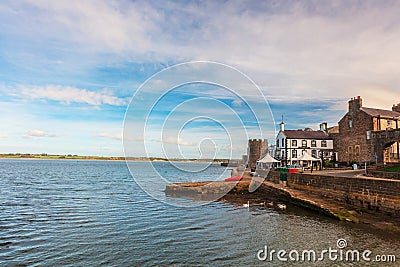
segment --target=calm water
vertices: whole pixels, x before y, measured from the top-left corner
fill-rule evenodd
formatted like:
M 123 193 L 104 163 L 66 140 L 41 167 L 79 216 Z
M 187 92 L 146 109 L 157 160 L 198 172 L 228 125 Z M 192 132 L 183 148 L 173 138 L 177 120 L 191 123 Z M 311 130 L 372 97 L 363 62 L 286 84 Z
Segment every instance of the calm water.
M 248 208 L 225 203 L 216 203 L 190 208 L 178 208 L 154 200 L 143 192 L 132 179 L 124 162 L 90 161 L 14 160 L 0 160 L 0 266 L 26 265 L 31 266 L 161 266 L 205 266 L 281 266 L 283 262 L 262 262 L 257 259 L 256 253 L 266 245 L 272 249 L 297 250 L 312 249 L 318 251 L 331 247 L 335 249 L 338 238 L 346 238 L 349 249 L 372 250 L 374 254 L 395 254 L 398 258 L 397 263 L 371 264 L 371 266 L 398 266 L 400 259 L 400 236 L 388 236 L 352 225 L 341 223 L 291 207 L 285 212 L 254 206 Z M 212 179 L 224 170 L 220 167 L 213 166 L 199 175 L 193 174 L 181 180 Z M 156 163 L 158 168 L 172 177 L 183 175 L 164 163 Z M 317 266 L 349 266 L 347 262 L 334 262 L 326 261 L 313 264 Z M 144 178 L 150 171 L 141 163 L 136 163 Z M 312 266 L 311 262 L 289 263 L 295 266 Z M 365 266 L 364 261 L 350 266 Z

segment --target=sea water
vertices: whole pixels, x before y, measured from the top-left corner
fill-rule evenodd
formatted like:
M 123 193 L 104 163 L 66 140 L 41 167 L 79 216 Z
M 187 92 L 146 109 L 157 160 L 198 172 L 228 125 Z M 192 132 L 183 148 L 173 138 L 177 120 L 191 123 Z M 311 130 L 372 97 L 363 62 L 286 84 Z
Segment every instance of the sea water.
M 290 205 L 285 212 L 252 203 L 247 207 L 231 203 L 215 202 L 188 208 L 173 206 L 157 200 L 143 191 L 132 177 L 124 161 L 31 160 L 1 159 L 0 164 L 0 266 L 210 266 L 280 266 L 289 264 L 296 266 L 398 266 L 400 259 L 400 237 L 354 224 L 339 222 Z M 359 261 L 348 262 L 344 257 L 331 260 L 326 253 L 323 261 L 303 259 L 289 259 L 289 252 L 308 250 L 314 250 L 319 254 L 325 249 L 339 250 L 337 240 L 347 241 L 342 253 L 347 250 L 372 251 L 371 257 L 377 255 L 397 255 L 397 263 L 383 263 Z M 155 162 L 153 166 L 172 181 L 214 180 L 229 177 L 229 171 L 215 164 L 198 173 L 202 163 L 180 163 L 180 168 L 164 162 Z M 149 165 L 142 162 L 135 162 L 136 175 L 145 177 L 155 171 L 149 169 Z M 276 258 L 279 250 L 286 251 L 286 258 Z M 192 172 L 182 172 L 182 168 L 196 170 Z M 267 247 L 268 258 L 263 259 Z M 276 251 L 270 259 L 271 249 Z M 182 201 L 196 201 L 188 199 Z

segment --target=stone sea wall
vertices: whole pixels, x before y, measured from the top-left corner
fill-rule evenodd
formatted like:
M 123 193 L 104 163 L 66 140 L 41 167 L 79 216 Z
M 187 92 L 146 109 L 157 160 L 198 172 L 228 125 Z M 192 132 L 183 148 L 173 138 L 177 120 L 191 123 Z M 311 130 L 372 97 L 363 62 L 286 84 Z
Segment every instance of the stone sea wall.
M 382 178 L 391 179 L 400 180 L 400 173 L 392 172 L 387 172 L 379 171 L 369 170 L 367 174 L 373 177 L 378 177 Z
M 400 217 L 400 180 L 391 180 L 365 177 L 352 178 L 328 176 L 313 174 L 287 173 L 287 187 L 305 191 L 342 202 L 346 204 L 373 212 L 382 213 L 395 217 Z M 266 179 L 275 183 L 279 183 L 279 172 L 271 171 Z

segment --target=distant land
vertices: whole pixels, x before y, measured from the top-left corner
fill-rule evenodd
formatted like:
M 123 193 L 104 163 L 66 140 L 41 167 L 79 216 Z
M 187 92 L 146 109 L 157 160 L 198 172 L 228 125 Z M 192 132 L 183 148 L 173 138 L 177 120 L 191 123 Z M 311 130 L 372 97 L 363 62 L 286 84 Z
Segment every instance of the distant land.
M 73 155 L 72 154 L 64 155 L 55 155 L 43 153 L 41 154 L 19 153 L 7 153 L 5 154 L 0 154 L 0 158 L 21 159 L 60 159 L 83 160 L 125 160 L 125 157 L 117 157 L 95 156 Z M 210 160 L 214 162 L 227 162 L 228 159 L 174 159 L 168 159 L 156 157 L 129 157 L 128 160 L 137 161 L 187 161 L 194 162 L 192 161 L 205 162 L 209 162 Z
M 90 156 L 74 155 L 70 154 L 66 155 L 55 155 L 43 153 L 41 154 L 19 153 L 8 153 L 6 154 L 0 154 L 0 158 L 14 158 L 41 159 L 71 159 L 82 160 L 80 159 L 87 160 L 125 160 L 125 157 L 114 157 L 94 156 Z

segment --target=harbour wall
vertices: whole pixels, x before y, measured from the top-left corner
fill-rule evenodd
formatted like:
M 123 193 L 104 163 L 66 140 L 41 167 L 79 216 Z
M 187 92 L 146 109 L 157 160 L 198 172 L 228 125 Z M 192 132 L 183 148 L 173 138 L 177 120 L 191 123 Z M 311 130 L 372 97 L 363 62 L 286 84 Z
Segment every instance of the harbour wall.
M 391 179 L 400 180 L 400 173 L 392 172 L 387 172 L 372 170 L 368 170 L 368 175 L 374 177 L 378 177 L 387 179 Z
M 357 177 L 353 178 L 322 175 L 315 174 L 293 173 L 287 173 L 287 186 L 297 190 L 308 191 L 309 193 L 332 199 L 354 207 L 374 213 L 383 213 L 400 219 L 400 180 L 393 180 L 364 177 Z M 275 183 L 280 183 L 280 173 L 276 171 L 270 171 L 266 179 Z
M 377 165 L 370 166 L 367 168 L 367 172 L 368 176 L 375 177 L 390 179 L 393 179 L 400 180 L 400 173 L 396 172 L 385 172 L 384 169 L 391 167 L 398 166 L 398 164 L 384 164 L 386 165 L 381 164 L 377 164 Z

